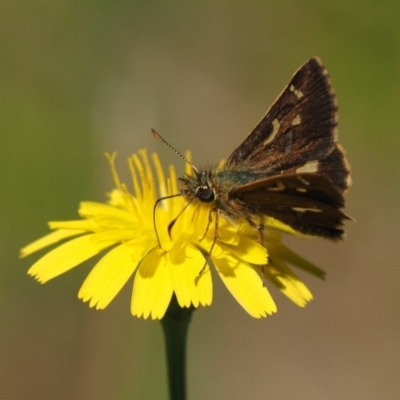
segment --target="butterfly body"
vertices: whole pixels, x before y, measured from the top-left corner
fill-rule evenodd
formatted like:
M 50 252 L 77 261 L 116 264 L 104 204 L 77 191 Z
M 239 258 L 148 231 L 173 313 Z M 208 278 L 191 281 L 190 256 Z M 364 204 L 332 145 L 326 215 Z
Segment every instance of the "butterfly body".
M 320 236 L 335 240 L 343 236 L 343 221 L 348 218 L 342 210 L 344 203 L 343 194 L 350 185 L 349 169 L 343 150 L 337 142 L 337 104 L 327 71 L 318 58 L 312 58 L 297 70 L 292 79 L 258 124 L 231 155 L 222 169 L 195 170 L 193 175 L 185 175 L 180 180 L 182 195 L 189 201 L 197 201 L 234 220 L 247 220 L 253 222 L 267 216 L 277 219 L 304 234 Z

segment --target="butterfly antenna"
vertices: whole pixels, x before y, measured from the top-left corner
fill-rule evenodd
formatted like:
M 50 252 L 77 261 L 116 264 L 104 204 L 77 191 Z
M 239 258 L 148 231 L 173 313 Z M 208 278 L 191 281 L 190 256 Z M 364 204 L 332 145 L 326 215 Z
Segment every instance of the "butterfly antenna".
M 161 141 L 177 154 L 179 156 L 188 164 L 190 165 L 193 170 L 197 173 L 198 173 L 198 171 L 194 165 L 182 154 L 177 150 L 170 144 L 158 133 L 153 129 L 151 129 L 151 132 L 153 136 Z

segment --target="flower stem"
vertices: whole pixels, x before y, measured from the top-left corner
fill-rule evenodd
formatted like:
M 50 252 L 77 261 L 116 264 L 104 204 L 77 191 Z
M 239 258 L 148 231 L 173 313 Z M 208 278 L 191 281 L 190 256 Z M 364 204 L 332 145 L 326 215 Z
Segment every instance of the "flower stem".
M 166 346 L 167 365 L 168 373 L 170 400 L 186 400 L 186 350 L 187 334 L 189 325 L 194 308 L 181 308 L 178 303 L 175 295 L 173 295 L 167 311 L 164 317 L 161 321 L 164 333 Z

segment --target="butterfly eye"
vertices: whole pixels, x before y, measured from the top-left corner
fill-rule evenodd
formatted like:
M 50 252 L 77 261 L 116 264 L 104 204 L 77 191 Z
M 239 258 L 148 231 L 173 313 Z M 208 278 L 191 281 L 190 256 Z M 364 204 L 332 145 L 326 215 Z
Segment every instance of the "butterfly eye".
M 200 201 L 208 203 L 209 202 L 213 202 L 215 199 L 215 194 L 213 190 L 209 188 L 200 188 L 197 193 L 197 196 Z

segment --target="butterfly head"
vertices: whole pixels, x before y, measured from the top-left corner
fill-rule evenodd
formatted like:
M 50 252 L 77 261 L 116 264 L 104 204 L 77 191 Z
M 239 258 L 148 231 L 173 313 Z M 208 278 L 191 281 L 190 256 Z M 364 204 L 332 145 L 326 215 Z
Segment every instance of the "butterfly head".
M 210 171 L 200 171 L 194 170 L 194 175 L 186 175 L 179 179 L 181 184 L 181 191 L 184 198 L 190 201 L 194 199 L 198 199 L 202 203 L 206 203 L 211 204 L 215 202 L 217 198 L 217 194 L 212 180 L 213 176 Z

